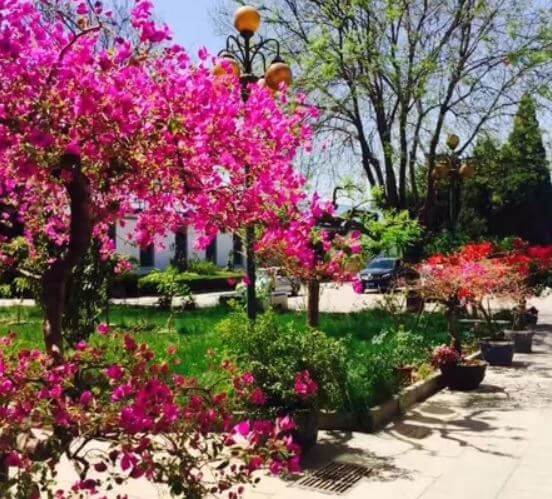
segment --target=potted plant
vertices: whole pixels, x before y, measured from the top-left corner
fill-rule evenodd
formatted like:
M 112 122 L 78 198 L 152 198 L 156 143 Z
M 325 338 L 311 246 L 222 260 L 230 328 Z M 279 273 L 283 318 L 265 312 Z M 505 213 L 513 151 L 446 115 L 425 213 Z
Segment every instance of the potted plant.
M 443 345 L 435 349 L 432 356 L 432 362 L 433 366 L 440 369 L 443 375 L 445 384 L 452 390 L 470 391 L 478 388 L 485 376 L 487 363 L 476 360 L 469 360 L 459 354 L 457 350 L 450 346 Z
M 514 298 L 517 302 L 524 292 L 526 276 L 520 260 L 511 252 L 498 252 L 496 247 L 489 243 L 467 245 L 457 252 L 448 256 L 439 256 L 430 260 L 426 265 L 430 278 L 427 285 L 437 284 L 437 295 L 444 301 L 449 300 L 448 313 L 451 313 L 451 302 L 455 300 L 464 305 L 469 305 L 476 314 L 483 319 L 476 331 L 481 338 L 480 345 L 483 358 L 492 365 L 508 366 L 512 364 L 514 353 L 514 343 L 493 319 L 491 308 L 491 298 Z
M 217 325 L 217 331 L 222 340 L 225 356 L 230 355 L 239 369 L 252 375 L 248 380 L 261 390 L 250 396 L 250 403 L 242 409 L 258 418 L 265 418 L 290 416 L 296 426 L 294 433 L 295 439 L 305 452 L 313 447 L 317 441 L 319 411 L 341 405 L 346 392 L 346 357 L 343 343 L 315 330 L 309 329 L 300 333 L 290 325 L 281 322 L 276 314 L 270 311 L 259 316 L 254 323 L 249 323 L 243 311 L 238 311 Z
M 469 305 L 478 309 L 484 298 L 499 289 L 495 286 L 498 272 L 488 261 L 494 247 L 488 243 L 467 245 L 457 252 L 450 255 L 436 255 L 429 258 L 419 266 L 420 278 L 419 290 L 425 298 L 440 303 L 443 307 L 444 315 L 446 319 L 448 331 L 451 341 L 450 348 L 456 352 L 457 359 L 456 363 L 451 364 L 447 376 L 455 376 L 454 380 L 449 383 L 450 388 L 460 386 L 456 379 L 464 375 L 469 376 L 469 371 L 475 371 L 479 374 L 473 378 L 478 379 L 480 373 L 483 377 L 488 363 L 477 360 L 469 362 L 470 369 L 461 369 L 465 364 L 462 355 L 462 334 L 458 325 L 458 316 Z M 480 369 L 474 369 L 475 365 L 479 365 Z M 470 387 L 475 384 L 467 382 Z M 482 381 L 482 376 L 478 383 Z
M 501 330 L 497 328 L 496 324 L 485 324 L 482 328 L 481 325 L 475 327 L 474 330 L 481 337 L 479 344 L 482 356 L 490 365 L 508 367 L 512 365 L 515 350 L 514 345 L 514 341 Z
M 514 342 L 516 352 L 523 353 L 531 353 L 535 327 L 538 320 L 538 310 L 534 307 L 527 307 L 528 298 L 539 294 L 549 281 L 552 264 L 552 246 L 530 246 L 520 241 L 516 241 L 513 250 L 507 256 L 510 264 L 516 271 L 516 275 L 520 276 L 517 295 L 515 297 L 516 305 L 512 311 L 512 329 L 505 332 L 507 337 Z

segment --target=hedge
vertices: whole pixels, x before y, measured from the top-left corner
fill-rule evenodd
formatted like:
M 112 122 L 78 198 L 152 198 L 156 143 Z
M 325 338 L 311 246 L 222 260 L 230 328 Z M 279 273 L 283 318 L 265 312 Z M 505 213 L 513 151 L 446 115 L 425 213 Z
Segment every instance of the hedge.
M 178 281 L 182 282 L 189 286 L 193 293 L 199 293 L 229 291 L 234 289 L 236 284 L 242 280 L 244 274 L 237 272 L 221 271 L 214 275 L 201 275 L 189 272 L 180 273 L 177 277 Z M 111 288 L 111 296 L 114 298 L 129 298 L 143 296 L 157 296 L 157 283 L 155 274 L 150 274 L 144 276 L 132 273 L 116 276 Z

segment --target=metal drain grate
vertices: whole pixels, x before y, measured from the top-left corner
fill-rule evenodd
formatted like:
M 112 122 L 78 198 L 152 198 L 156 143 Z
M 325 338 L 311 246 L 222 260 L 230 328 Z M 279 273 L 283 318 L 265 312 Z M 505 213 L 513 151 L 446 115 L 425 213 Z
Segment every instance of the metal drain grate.
M 298 483 L 298 485 L 323 492 L 338 494 L 343 494 L 353 487 L 355 484 L 368 475 L 371 469 L 360 465 L 336 462 L 332 462 L 313 473 L 301 479 Z

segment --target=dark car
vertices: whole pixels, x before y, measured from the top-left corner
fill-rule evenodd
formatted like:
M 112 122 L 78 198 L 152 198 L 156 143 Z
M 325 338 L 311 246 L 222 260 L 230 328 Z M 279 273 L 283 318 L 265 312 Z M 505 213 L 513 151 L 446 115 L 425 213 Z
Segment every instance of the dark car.
M 403 279 L 407 281 L 415 279 L 419 276 L 415 270 L 403 264 L 402 260 L 398 258 L 383 258 L 379 257 L 371 261 L 366 268 L 359 273 L 359 277 L 362 284 L 362 291 L 371 290 L 376 290 L 382 292 L 387 292 L 396 287 Z

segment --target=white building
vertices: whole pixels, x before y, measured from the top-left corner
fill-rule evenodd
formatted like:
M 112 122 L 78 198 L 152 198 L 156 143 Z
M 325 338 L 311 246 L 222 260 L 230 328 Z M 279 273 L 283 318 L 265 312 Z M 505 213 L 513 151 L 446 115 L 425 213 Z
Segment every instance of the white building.
M 135 233 L 137 217 L 127 217 L 123 224 L 117 224 L 115 237 L 116 252 L 137 262 L 139 273 L 146 273 L 154 269 L 163 270 L 173 262 L 176 256 L 180 261 L 201 260 L 208 260 L 221 267 L 227 267 L 230 263 L 236 267 L 243 267 L 243 260 L 240 239 L 232 234 L 228 233 L 219 233 L 211 245 L 206 250 L 197 250 L 196 245 L 196 234 L 192 227 L 175 233 L 170 233 L 150 247 L 140 249 L 128 236 Z

